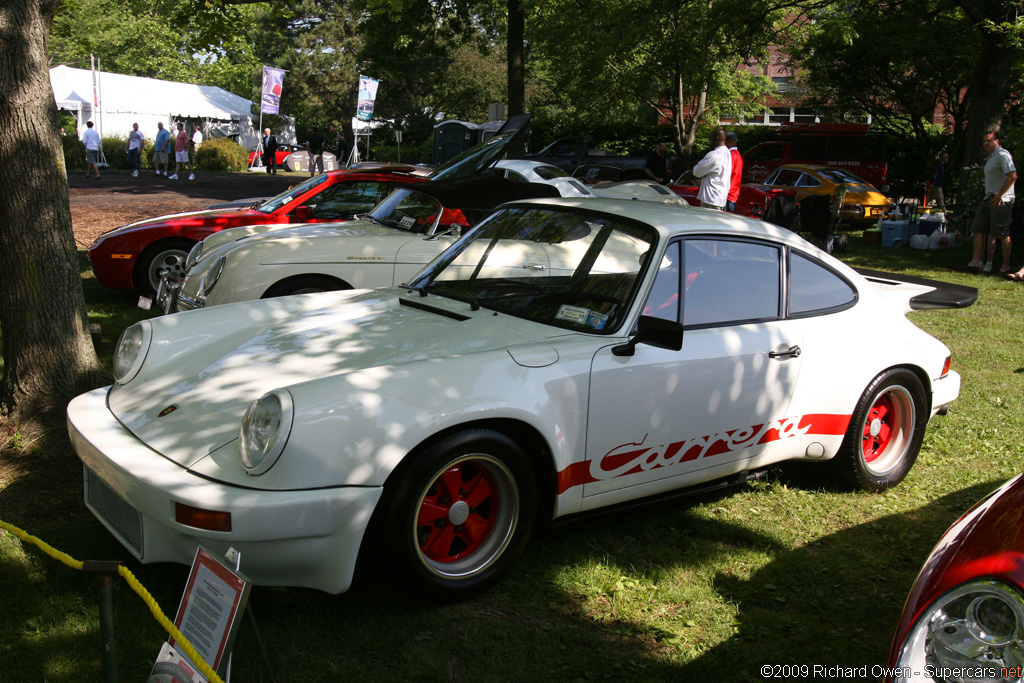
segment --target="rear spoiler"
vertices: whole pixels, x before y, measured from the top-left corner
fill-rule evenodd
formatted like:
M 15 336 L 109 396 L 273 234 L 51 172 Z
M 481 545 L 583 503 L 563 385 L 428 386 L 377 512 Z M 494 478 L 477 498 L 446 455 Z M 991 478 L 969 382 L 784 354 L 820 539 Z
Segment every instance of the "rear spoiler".
M 965 308 L 974 304 L 978 296 L 978 290 L 972 287 L 912 276 L 860 268 L 853 269 L 867 279 L 875 286 L 884 292 L 889 287 L 896 288 L 902 285 L 913 285 L 929 289 L 910 298 L 908 304 L 911 310 Z

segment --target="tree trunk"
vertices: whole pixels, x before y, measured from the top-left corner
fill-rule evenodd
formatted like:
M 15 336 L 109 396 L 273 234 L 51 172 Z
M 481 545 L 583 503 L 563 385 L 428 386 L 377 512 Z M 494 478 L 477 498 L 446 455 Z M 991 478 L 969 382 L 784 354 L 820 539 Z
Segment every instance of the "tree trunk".
M 49 27 L 58 4 L 57 0 L 24 0 L 0 5 L 0 208 L 0 328 L 3 334 L 3 375 L 0 381 L 0 413 L 17 421 L 47 407 L 60 407 L 81 390 L 101 384 L 104 373 L 91 344 L 71 222 L 69 198 L 57 110 L 49 80 L 47 46 Z
M 966 137 L 965 161 L 968 165 L 980 162 L 985 155 L 982 146 L 983 137 L 988 130 L 997 130 L 1007 109 L 1007 100 L 1010 90 L 1011 71 L 1017 58 L 1017 50 L 1013 47 L 1005 44 L 1005 36 L 982 28 L 982 47 L 976 67 L 971 96 Z
M 508 14 L 507 50 L 508 66 L 508 116 L 525 113 L 526 109 L 525 94 L 525 73 L 524 58 L 525 24 L 524 14 L 519 0 L 508 0 L 507 10 Z

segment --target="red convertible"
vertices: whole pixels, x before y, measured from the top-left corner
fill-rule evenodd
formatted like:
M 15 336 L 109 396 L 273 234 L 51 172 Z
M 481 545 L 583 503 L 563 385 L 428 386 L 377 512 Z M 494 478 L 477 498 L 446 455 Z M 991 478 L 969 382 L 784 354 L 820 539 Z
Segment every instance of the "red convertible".
M 423 182 L 426 178 L 403 172 L 362 170 L 339 170 L 316 176 L 265 202 L 250 207 L 210 210 L 168 215 L 136 222 L 103 234 L 87 250 L 97 280 L 105 287 L 156 291 L 161 271 L 168 270 L 172 276 L 183 277 L 186 257 L 193 246 L 214 232 L 233 227 L 262 224 L 330 222 L 352 219 L 356 214 L 365 213 L 391 192 L 395 185 Z

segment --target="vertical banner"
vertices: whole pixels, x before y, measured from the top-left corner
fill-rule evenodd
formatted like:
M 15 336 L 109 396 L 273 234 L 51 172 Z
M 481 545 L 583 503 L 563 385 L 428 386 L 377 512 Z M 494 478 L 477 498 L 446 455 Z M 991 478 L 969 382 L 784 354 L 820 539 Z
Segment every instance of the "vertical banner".
M 357 118 L 361 120 L 371 120 L 373 113 L 375 100 L 379 83 L 377 79 L 362 75 L 360 75 L 359 80 L 358 99 Z
M 283 87 L 283 81 L 285 70 L 268 67 L 264 67 L 263 73 L 261 107 L 261 113 L 273 114 L 275 115 L 279 113 L 280 99 Z

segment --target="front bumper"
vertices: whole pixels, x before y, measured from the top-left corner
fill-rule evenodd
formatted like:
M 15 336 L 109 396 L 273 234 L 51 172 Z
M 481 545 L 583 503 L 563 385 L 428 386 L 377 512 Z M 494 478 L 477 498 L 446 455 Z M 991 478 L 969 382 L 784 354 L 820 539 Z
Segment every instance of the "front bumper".
M 230 547 L 240 552 L 240 570 L 256 584 L 315 588 L 330 593 L 342 593 L 350 587 L 362 538 L 382 491 L 381 487 L 343 487 L 285 491 L 273 491 L 233 486 L 200 477 L 147 447 L 120 424 L 106 406 L 107 387 L 77 397 L 68 405 L 67 420 L 72 443 L 84 466 L 86 506 L 115 537 L 143 563 L 170 562 L 191 565 L 198 545 L 223 555 Z M 231 531 L 221 532 L 194 528 L 175 522 L 175 503 L 231 513 Z

